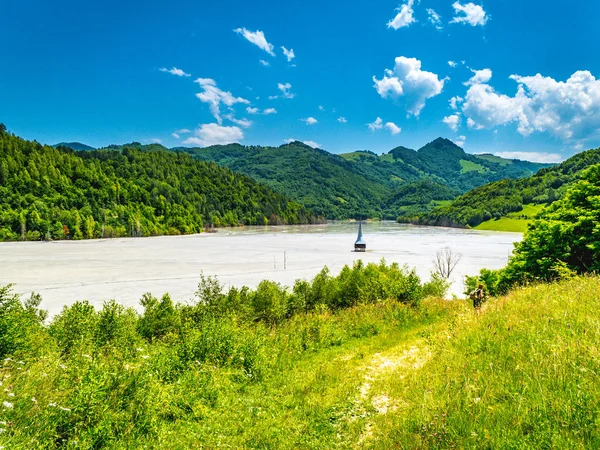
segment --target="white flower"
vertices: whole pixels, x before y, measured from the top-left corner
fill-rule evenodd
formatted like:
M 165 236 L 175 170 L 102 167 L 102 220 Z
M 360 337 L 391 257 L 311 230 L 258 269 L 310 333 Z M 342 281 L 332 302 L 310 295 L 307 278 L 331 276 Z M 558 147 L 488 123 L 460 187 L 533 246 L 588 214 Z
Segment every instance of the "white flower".
M 143 349 L 138 347 L 136 350 L 140 352 L 144 350 Z
M 9 393 L 8 394 L 9 397 L 14 397 L 15 395 L 15 394 L 11 392 Z
M 478 397 L 479 398 L 475 398 L 474 401 L 476 403 L 478 403 L 481 399 Z
M 52 402 L 47 406 L 52 407 L 56 407 L 56 403 L 54 402 Z
M 13 408 L 14 404 L 7 401 L 4 401 L 2 404 L 4 407 L 9 409 Z
M 144 359 L 148 359 L 150 357 L 147 355 L 142 355 L 141 357 Z
M 67 411 L 67 412 L 71 411 L 71 409 L 63 407 L 59 407 L 59 409 L 61 409 L 63 411 Z
M 63 369 L 66 369 L 67 368 L 64 364 L 60 364 L 59 367 Z
M 32 397 L 31 401 L 35 403 L 37 403 L 37 401 L 35 397 Z

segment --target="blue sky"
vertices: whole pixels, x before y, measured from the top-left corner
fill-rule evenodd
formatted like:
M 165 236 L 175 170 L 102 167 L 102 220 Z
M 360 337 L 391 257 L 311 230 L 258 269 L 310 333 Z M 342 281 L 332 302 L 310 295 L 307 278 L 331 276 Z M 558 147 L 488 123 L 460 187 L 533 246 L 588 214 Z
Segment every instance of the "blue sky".
M 93 2 L 32 0 L 0 1 L 2 24 L 0 31 L 0 118 L 15 134 L 42 142 L 79 141 L 95 146 L 135 141 L 159 141 L 168 147 L 237 141 L 247 145 L 280 145 L 289 139 L 304 140 L 336 153 L 366 148 L 381 153 L 401 144 L 415 149 L 439 136 L 449 137 L 472 153 L 488 152 L 543 161 L 555 161 L 600 144 L 600 73 L 599 1 L 517 0 L 455 1 L 451 0 L 305 1 L 112 1 Z

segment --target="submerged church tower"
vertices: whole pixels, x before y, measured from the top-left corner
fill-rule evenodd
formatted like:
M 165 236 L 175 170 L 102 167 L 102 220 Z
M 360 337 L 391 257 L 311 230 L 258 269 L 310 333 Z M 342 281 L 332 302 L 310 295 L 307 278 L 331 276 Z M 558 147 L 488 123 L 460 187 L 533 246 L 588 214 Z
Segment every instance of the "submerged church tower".
M 366 250 L 366 243 L 363 238 L 362 223 L 362 221 L 359 222 L 359 227 L 357 239 L 354 245 L 354 251 L 359 252 L 365 252 Z

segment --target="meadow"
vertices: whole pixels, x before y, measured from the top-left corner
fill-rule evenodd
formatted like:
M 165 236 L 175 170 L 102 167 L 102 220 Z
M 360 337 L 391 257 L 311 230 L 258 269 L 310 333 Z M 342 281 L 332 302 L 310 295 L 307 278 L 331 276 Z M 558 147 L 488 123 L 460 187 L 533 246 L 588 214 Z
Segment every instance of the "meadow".
M 324 271 L 311 282 L 299 282 L 290 290 L 266 281 L 254 291 L 233 289 L 225 293 L 214 278 L 201 278 L 195 304 L 176 305 L 166 296 L 160 299 L 147 295 L 142 299 L 143 315 L 109 301 L 99 312 L 83 301 L 66 308 L 46 325 L 35 296 L 21 304 L 7 287 L 1 290 L 0 350 L 2 357 L 0 403 L 0 444 L 8 449 L 70 448 L 266 448 L 593 448 L 599 446 L 598 421 L 600 382 L 597 373 L 600 340 L 599 277 L 578 277 L 552 284 L 541 284 L 513 290 L 508 296 L 490 299 L 478 315 L 466 300 L 445 301 L 436 299 L 445 287 L 440 280 L 422 284 L 409 270 L 383 264 L 347 268 L 335 277 Z

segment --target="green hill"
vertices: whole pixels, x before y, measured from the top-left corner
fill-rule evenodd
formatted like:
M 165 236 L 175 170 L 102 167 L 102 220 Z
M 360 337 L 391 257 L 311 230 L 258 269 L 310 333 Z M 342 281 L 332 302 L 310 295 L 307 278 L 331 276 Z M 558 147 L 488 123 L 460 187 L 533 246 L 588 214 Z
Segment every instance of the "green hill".
M 330 291 L 331 276 L 318 276 L 312 283 L 298 282 L 292 295 L 274 283 L 263 282 L 256 291 L 233 289 L 224 294 L 213 282 L 204 283 L 195 303 L 175 306 L 167 294 L 160 300 L 148 294 L 142 300 L 143 314 L 108 301 L 99 311 L 85 301 L 67 307 L 47 325 L 42 324 L 35 297 L 24 306 L 5 288 L 0 287 L 0 326 L 7 332 L 0 335 L 3 382 L 1 394 L 3 424 L 0 445 L 15 450 L 39 448 L 262 448 L 485 449 L 599 448 L 600 380 L 597 374 L 600 339 L 600 278 L 578 278 L 557 284 L 532 286 L 489 301 L 477 315 L 466 301 L 425 300 L 417 307 L 382 297 L 380 268 L 367 267 L 362 279 L 356 270 L 344 269 L 337 291 Z M 333 311 L 325 302 L 325 297 L 353 299 L 351 288 L 361 287 L 356 292 L 365 299 Z M 265 324 L 263 313 L 280 315 L 281 321 Z
M 488 155 L 477 156 L 468 154 L 449 140 L 439 138 L 416 151 L 400 147 L 380 156 L 366 150 L 337 155 L 296 142 L 277 147 L 247 147 L 237 144 L 199 148 L 177 148 L 172 150 L 189 153 L 204 161 L 212 161 L 249 176 L 292 198 L 320 215 L 335 219 L 370 217 L 377 218 L 395 218 L 400 214 L 428 211 L 434 207 L 430 200 L 448 200 L 477 186 L 499 179 L 527 177 L 546 165 L 499 158 Z M 409 185 L 426 179 L 436 184 L 418 185 L 423 198 L 412 195 L 412 203 L 399 199 L 405 193 L 409 193 L 414 187 Z M 443 195 L 439 194 L 440 185 L 449 187 Z M 437 192 L 425 193 L 425 187 L 431 187 Z
M 81 151 L 90 151 L 95 150 L 95 148 L 82 143 L 76 142 L 63 142 L 53 145 L 54 148 L 63 147 L 71 148 L 72 150 Z
M 475 227 L 485 223 L 484 229 L 502 229 L 518 231 L 523 229 L 525 225 L 505 219 L 518 219 L 522 216 L 521 220 L 526 221 L 531 218 L 532 212 L 544 205 L 549 204 L 562 197 L 568 188 L 581 177 L 584 170 L 592 165 L 600 163 L 600 149 L 595 149 L 577 154 L 560 164 L 549 168 L 542 169 L 534 175 L 525 179 L 513 180 L 503 180 L 495 182 L 476 188 L 457 199 L 449 205 L 438 208 L 427 214 L 412 218 L 404 217 L 399 220 L 431 225 L 454 226 L 467 226 Z M 504 219 L 503 223 L 496 226 L 488 221 Z M 529 212 L 522 212 L 525 207 Z
M 127 146 L 118 150 L 87 151 L 77 152 L 63 147 L 55 148 L 24 140 L 5 132 L 0 132 L 0 240 L 14 240 L 19 239 L 38 240 L 44 238 L 65 239 L 193 233 L 201 231 L 208 224 L 222 225 L 253 224 L 307 223 L 315 220 L 315 216 L 302 206 L 247 177 L 212 163 L 197 161 L 188 155 L 172 153 L 163 149 L 147 150 Z

